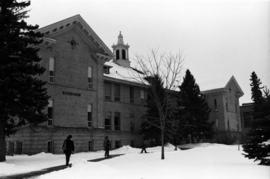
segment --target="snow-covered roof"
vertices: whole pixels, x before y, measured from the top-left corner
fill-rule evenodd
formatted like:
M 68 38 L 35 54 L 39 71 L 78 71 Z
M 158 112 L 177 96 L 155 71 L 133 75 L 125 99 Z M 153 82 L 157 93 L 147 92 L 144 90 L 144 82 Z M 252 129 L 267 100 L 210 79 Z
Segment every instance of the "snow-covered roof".
M 114 79 L 119 80 L 123 82 L 127 82 L 136 83 L 141 85 L 145 85 L 148 84 L 144 79 L 144 75 L 141 73 L 140 73 L 133 68 L 131 67 L 127 67 L 121 66 L 116 63 L 112 60 L 109 61 L 104 63 L 106 64 L 103 65 L 110 66 L 110 73 L 108 74 L 104 73 L 104 75 L 105 77 Z
M 131 67 L 125 67 L 120 65 L 116 63 L 112 60 L 109 61 L 105 62 L 104 66 L 105 65 L 110 67 L 110 73 L 108 74 L 104 73 L 104 76 L 112 80 L 119 80 L 123 82 L 124 83 L 131 82 L 129 83 L 134 83 L 142 85 L 146 85 L 148 84 L 146 80 L 144 80 L 144 75 L 133 68 Z M 236 87 L 241 97 L 244 94 L 234 76 L 231 76 L 230 78 L 225 81 L 226 80 L 221 80 L 214 82 L 213 81 L 207 85 L 206 84 L 202 85 L 205 88 L 201 88 L 202 93 L 213 93 L 211 92 L 225 91 L 232 82 Z

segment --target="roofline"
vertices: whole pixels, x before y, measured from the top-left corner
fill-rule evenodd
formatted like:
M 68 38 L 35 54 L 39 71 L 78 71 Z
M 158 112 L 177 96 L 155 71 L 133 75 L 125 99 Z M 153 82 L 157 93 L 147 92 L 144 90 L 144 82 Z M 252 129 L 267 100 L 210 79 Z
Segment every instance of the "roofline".
M 87 23 L 79 14 L 72 16 L 68 18 L 61 20 L 51 24 L 38 29 L 36 30 L 43 33 L 45 33 L 48 31 L 52 33 L 52 34 L 55 33 L 57 30 L 58 28 L 65 27 L 69 24 L 71 25 L 75 22 L 79 22 L 83 27 L 83 28 L 87 33 L 88 31 L 88 35 L 91 35 L 99 45 L 101 47 L 102 47 L 105 52 L 111 57 L 113 57 L 113 53 L 112 52 L 107 46 L 100 38 L 95 32 Z M 55 28 L 56 30 L 55 32 L 54 32 Z
M 253 106 L 254 104 L 254 102 L 250 102 L 248 103 L 242 103 L 241 107 L 242 106 Z
M 244 94 L 244 93 L 241 88 L 234 76 L 232 76 L 226 84 L 225 87 L 227 87 L 232 80 L 236 85 L 236 86 L 238 89 L 240 93 L 239 97 L 243 96 Z
M 225 88 L 214 88 L 216 89 L 212 89 L 201 91 L 202 94 L 217 93 L 218 92 L 225 92 Z
M 127 80 L 123 80 L 111 77 L 110 77 L 103 75 L 103 78 L 105 81 L 116 82 L 123 84 L 131 85 L 143 87 L 148 87 L 146 86 L 148 85 L 144 84 L 137 82 L 139 83 L 136 82 L 132 82 Z

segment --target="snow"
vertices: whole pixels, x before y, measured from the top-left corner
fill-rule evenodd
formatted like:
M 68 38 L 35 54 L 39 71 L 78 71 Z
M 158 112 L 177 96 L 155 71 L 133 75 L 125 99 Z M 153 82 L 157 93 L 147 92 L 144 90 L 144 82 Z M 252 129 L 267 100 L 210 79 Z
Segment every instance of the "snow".
M 144 80 L 144 76 L 136 71 L 132 68 L 131 67 L 127 67 L 121 66 L 111 60 L 107 62 L 105 62 L 105 65 L 110 66 L 110 72 L 109 74 L 105 74 L 104 72 L 104 76 L 120 80 L 122 80 L 135 83 L 142 84 L 149 84 Z
M 262 143 L 262 144 L 266 145 L 270 145 L 270 139 L 268 139 L 268 140 Z
M 188 179 L 243 179 L 269 179 L 270 175 L 269 167 L 258 165 L 251 160 L 249 160 L 242 155 L 242 151 L 238 151 L 238 147 L 235 145 L 212 144 L 204 143 L 205 144 L 187 145 L 184 147 L 193 147 L 188 150 L 174 150 L 174 146 L 170 144 L 165 147 L 165 160 L 160 160 L 160 147 L 147 148 L 148 154 L 140 154 L 140 149 L 128 146 L 124 146 L 118 149 L 111 151 L 111 154 L 124 154 L 117 157 L 97 162 L 88 162 L 88 160 L 104 157 L 104 151 L 93 152 L 77 153 L 71 156 L 72 167 L 39 176 L 40 179 L 74 178 L 111 179 L 177 179 L 181 178 Z M 61 154 L 57 155 L 41 153 L 32 156 L 22 155 L 8 156 L 6 162 L 0 164 L 0 177 L 6 175 L 21 173 L 64 164 L 65 157 Z

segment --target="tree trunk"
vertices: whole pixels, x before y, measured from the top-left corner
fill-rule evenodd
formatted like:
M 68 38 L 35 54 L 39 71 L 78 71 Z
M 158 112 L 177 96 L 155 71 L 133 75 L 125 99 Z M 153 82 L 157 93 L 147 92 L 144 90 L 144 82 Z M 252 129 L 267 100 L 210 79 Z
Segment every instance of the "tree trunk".
M 6 160 L 6 156 L 5 158 L 6 153 L 6 149 L 5 136 L 4 127 L 3 118 L 2 120 L 0 116 L 0 162 L 2 162 Z
M 164 127 L 161 127 L 161 159 L 164 160 L 165 159 L 164 148 L 164 130 L 165 132 Z

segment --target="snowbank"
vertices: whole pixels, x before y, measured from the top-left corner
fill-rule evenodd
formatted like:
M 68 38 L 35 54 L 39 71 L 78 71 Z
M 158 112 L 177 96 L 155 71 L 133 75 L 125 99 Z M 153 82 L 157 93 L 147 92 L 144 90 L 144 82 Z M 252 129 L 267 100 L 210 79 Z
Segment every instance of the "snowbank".
M 94 152 L 80 153 L 72 155 L 71 160 L 73 167 L 39 176 L 42 179 L 67 179 L 80 178 L 103 179 L 177 179 L 181 178 L 188 179 L 243 179 L 269 179 L 270 175 L 269 167 L 257 165 L 251 160 L 249 160 L 242 155 L 242 151 L 238 151 L 238 147 L 234 145 L 208 144 L 199 144 L 195 145 L 189 150 L 179 150 L 175 151 L 173 145 L 169 144 L 165 147 L 165 160 L 161 160 L 160 147 L 146 148 L 150 152 L 146 154 L 140 154 L 140 149 L 128 146 L 124 146 L 118 149 L 111 151 L 112 154 L 126 154 L 121 156 L 98 162 L 88 162 L 87 160 L 104 157 L 104 151 Z M 19 156 L 7 157 L 7 162 L 0 164 L 0 176 L 28 171 L 60 165 L 64 164 L 64 155 L 55 155 L 42 153 L 32 156 Z

